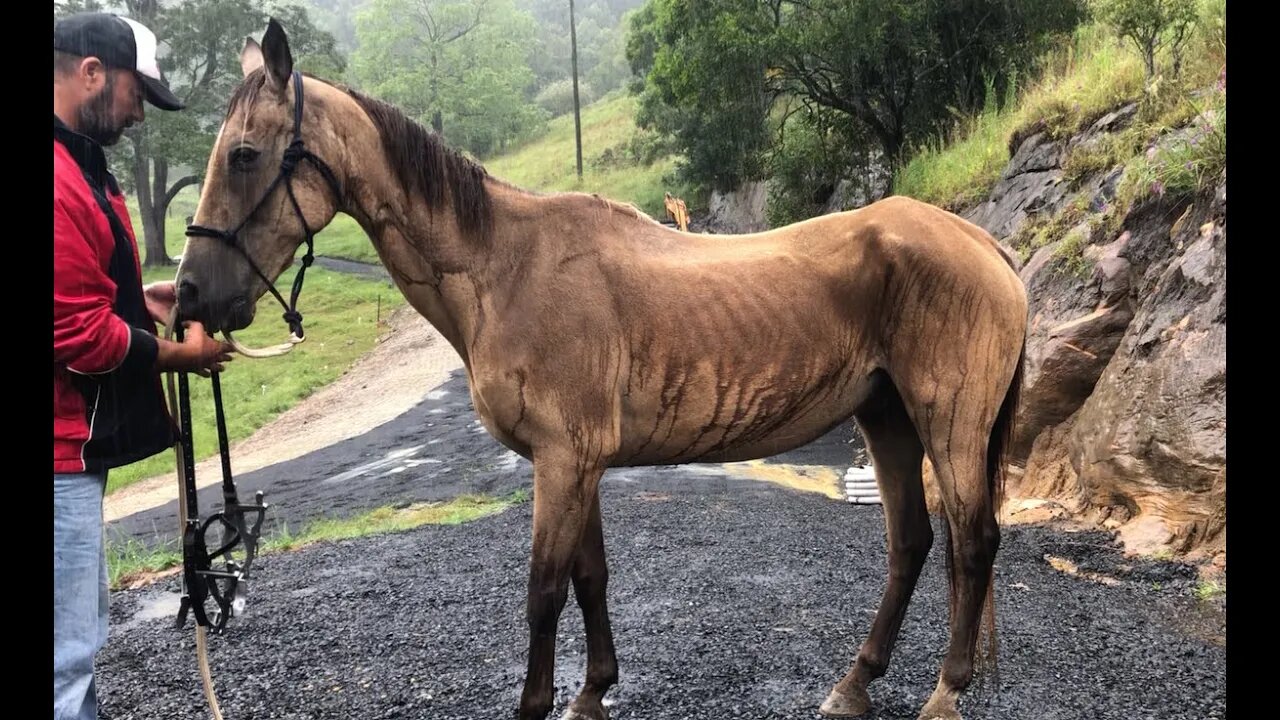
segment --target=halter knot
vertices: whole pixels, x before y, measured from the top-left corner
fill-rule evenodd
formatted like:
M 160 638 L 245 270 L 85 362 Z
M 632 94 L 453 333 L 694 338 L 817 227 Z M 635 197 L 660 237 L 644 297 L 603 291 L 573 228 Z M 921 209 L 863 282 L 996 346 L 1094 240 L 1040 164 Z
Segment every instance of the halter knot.
M 286 176 L 291 175 L 293 171 L 301 160 L 305 158 L 306 152 L 303 141 L 300 137 L 296 137 L 286 149 L 282 157 L 281 172 Z
M 296 310 L 286 310 L 281 316 L 289 326 L 292 332 L 299 337 L 303 336 L 302 322 L 303 318 L 302 314 Z

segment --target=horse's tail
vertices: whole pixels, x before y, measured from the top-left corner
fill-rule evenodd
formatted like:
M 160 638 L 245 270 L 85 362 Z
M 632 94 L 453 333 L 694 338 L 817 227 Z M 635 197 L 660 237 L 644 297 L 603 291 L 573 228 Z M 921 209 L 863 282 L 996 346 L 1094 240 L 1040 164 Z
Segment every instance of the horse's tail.
M 992 429 L 988 444 L 987 459 L 987 471 L 988 491 L 995 520 L 998 525 L 1005 494 L 1006 472 L 1009 452 L 1012 442 L 1022 389 L 1026 354 L 1026 343 L 1024 339 L 1013 377 Z M 995 581 L 993 562 L 984 604 L 980 648 L 977 659 L 977 671 L 984 672 L 989 668 L 998 682 L 997 639 L 994 594 Z M 950 532 L 947 533 L 948 557 L 950 557 Z

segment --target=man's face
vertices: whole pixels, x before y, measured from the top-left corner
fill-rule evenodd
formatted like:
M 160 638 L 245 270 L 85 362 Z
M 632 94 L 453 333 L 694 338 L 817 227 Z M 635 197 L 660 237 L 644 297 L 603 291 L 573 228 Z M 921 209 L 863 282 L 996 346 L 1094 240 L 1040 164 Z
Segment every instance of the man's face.
M 87 98 L 80 108 L 78 120 L 80 132 L 105 146 L 113 145 L 119 141 L 124 130 L 144 119 L 142 86 L 132 71 L 108 69 L 98 91 Z

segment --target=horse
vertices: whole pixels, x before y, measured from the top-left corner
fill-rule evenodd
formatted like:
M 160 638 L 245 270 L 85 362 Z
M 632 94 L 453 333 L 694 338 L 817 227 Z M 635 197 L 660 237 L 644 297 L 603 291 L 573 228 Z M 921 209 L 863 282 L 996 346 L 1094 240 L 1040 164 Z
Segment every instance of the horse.
M 253 323 L 258 301 L 273 285 L 305 241 L 309 265 L 314 234 L 342 211 L 358 221 L 405 299 L 445 337 L 463 361 L 474 408 L 488 434 L 533 464 L 532 548 L 527 579 L 528 661 L 517 717 L 541 720 L 552 711 L 556 628 L 572 582 L 589 645 L 585 681 L 564 718 L 607 720 L 603 698 L 619 677 L 606 599 L 608 577 L 598 487 L 607 468 L 743 461 L 766 457 L 805 445 L 852 418 L 868 445 L 882 498 L 888 549 L 888 576 L 878 613 L 853 663 L 819 707 L 827 717 L 855 717 L 871 708 L 867 684 L 885 673 L 911 595 L 934 539 L 922 483 L 923 459 L 931 461 L 944 510 L 950 592 L 949 648 L 920 718 L 960 718 L 957 701 L 994 642 L 993 565 L 1001 537 L 997 515 L 1025 357 L 1028 301 L 1010 257 L 987 232 L 950 212 L 898 195 L 865 206 L 749 235 L 702 235 L 667 227 L 632 206 L 586 192 L 534 193 L 501 181 L 388 103 L 294 69 L 287 35 L 273 18 L 260 44 L 249 37 L 241 54 L 242 82 L 232 93 L 209 159 L 196 215 L 175 279 L 181 316 L 227 336 Z M 300 337 L 297 284 L 284 317 Z

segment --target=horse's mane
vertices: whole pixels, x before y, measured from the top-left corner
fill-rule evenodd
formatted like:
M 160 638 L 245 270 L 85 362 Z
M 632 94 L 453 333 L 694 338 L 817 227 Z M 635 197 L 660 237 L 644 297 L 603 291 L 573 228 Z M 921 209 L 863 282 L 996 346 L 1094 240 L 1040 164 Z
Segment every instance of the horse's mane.
M 396 107 L 347 87 L 339 87 L 357 102 L 370 118 L 379 131 L 387 159 L 406 189 L 417 189 L 432 211 L 438 210 L 444 205 L 446 188 L 451 196 L 460 231 L 487 243 L 492 229 L 492 210 L 485 180 L 490 176 L 482 166 L 449 147 L 436 135 L 408 117 Z
M 350 96 L 365 112 L 378 130 L 388 162 L 407 191 L 417 191 L 433 212 L 443 208 L 447 192 L 452 201 L 459 228 L 465 235 L 487 242 L 492 231 L 492 210 L 485 182 L 489 176 L 482 166 L 446 145 L 436 134 L 409 118 L 398 108 L 348 87 L 330 83 L 302 72 L 304 77 L 329 84 Z M 241 103 L 252 100 L 266 82 L 265 72 L 260 68 L 250 73 L 234 92 L 228 106 L 228 118 Z

